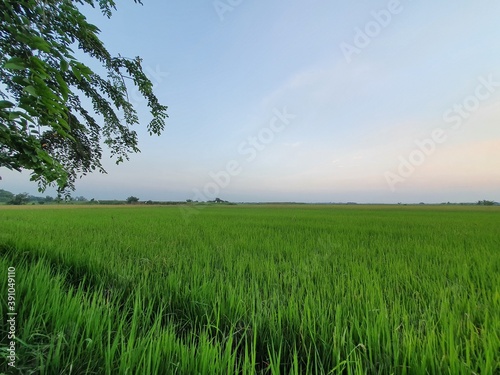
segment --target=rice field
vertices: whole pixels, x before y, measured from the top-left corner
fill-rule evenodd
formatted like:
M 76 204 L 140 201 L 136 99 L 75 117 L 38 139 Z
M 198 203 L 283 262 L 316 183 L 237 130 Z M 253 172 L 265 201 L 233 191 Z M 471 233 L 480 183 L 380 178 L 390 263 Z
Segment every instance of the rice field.
M 128 206 L 116 207 L 0 207 L 0 303 L 2 348 L 0 354 L 0 373 L 18 374 L 500 374 L 500 211 L 499 207 L 451 206 L 380 206 L 248 205 L 226 206 L 213 205 L 196 208 Z M 9 365 L 9 282 L 12 268 L 15 272 L 15 368 Z

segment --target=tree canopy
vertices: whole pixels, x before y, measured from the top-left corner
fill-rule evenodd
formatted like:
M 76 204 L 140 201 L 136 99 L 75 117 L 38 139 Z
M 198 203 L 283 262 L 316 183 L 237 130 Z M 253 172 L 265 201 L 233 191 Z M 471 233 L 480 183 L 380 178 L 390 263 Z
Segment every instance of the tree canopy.
M 134 196 L 129 196 L 126 200 L 126 201 L 128 204 L 137 203 L 139 200 L 139 198 Z
M 167 107 L 161 104 L 153 92 L 153 84 L 143 72 L 140 57 L 131 58 L 111 55 L 98 37 L 100 30 L 94 25 L 89 23 L 79 9 L 85 6 L 99 7 L 105 17 L 110 17 L 115 7 L 114 0 L 1 0 L 0 45 L 0 166 L 15 170 L 31 170 L 31 180 L 38 182 L 40 192 L 50 185 L 56 185 L 61 192 L 74 189 L 75 179 L 95 170 L 106 173 L 101 163 L 103 144 L 108 147 L 117 164 L 127 160 L 130 153 L 139 152 L 137 134 L 131 127 L 139 124 L 138 114 L 127 96 L 127 84 L 134 84 L 147 101 L 152 119 L 146 127 L 150 134 L 160 135 L 165 125 Z M 81 61 L 83 56 L 98 63 L 102 68 L 100 74 Z M 80 58 L 75 57 L 74 49 L 78 49 Z M 133 1 L 142 4 L 140 0 Z

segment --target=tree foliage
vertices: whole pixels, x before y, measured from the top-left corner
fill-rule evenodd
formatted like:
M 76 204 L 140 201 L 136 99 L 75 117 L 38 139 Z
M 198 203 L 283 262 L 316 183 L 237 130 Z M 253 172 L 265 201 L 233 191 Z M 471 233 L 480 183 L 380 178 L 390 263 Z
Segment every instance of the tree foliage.
M 17 194 L 12 197 L 7 203 L 7 204 L 12 205 L 23 205 L 28 203 L 29 201 L 29 195 L 26 193 L 20 193 L 22 194 Z
M 139 200 L 139 198 L 134 196 L 129 196 L 126 200 L 127 203 L 130 204 L 137 203 Z
M 8 191 L 1 189 L 0 190 L 0 202 L 6 202 L 10 200 L 14 197 L 14 194 Z
M 495 205 L 495 202 L 493 201 L 486 200 L 482 200 L 481 202 L 481 200 L 477 202 L 477 205 L 491 206 Z
M 98 37 L 99 29 L 88 22 L 79 9 L 87 5 L 99 6 L 104 16 L 110 17 L 115 5 L 114 0 L 1 0 L 0 45 L 0 166 L 19 171 L 24 169 L 32 171 L 31 179 L 38 182 L 41 192 L 49 185 L 56 185 L 61 192 L 73 189 L 76 178 L 96 170 L 105 173 L 102 163 L 102 143 L 108 147 L 117 164 L 127 160 L 130 153 L 139 152 L 137 134 L 131 127 L 139 124 L 137 112 L 129 100 L 127 92 L 127 82 L 133 84 L 146 99 L 152 118 L 147 127 L 150 135 L 159 135 L 164 128 L 167 107 L 160 104 L 153 92 L 153 84 L 143 72 L 139 56 L 133 59 L 111 55 Z M 82 56 L 103 66 L 99 75 L 82 61 Z M 75 57 L 74 48 L 78 48 L 80 59 Z

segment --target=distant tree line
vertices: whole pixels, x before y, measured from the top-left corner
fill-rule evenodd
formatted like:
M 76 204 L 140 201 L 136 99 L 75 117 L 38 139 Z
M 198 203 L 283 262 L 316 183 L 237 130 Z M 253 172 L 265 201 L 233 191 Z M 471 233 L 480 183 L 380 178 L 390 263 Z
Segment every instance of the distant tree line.
M 477 205 L 490 206 L 492 206 L 496 204 L 496 202 L 487 200 L 482 200 L 481 202 L 481 200 L 477 202 Z
M 83 196 L 73 197 L 68 196 L 63 199 L 61 196 L 54 197 L 48 196 L 48 195 L 44 197 L 40 196 L 34 196 L 27 193 L 23 193 L 15 194 L 11 192 L 6 190 L 0 189 L 0 202 L 9 205 L 23 205 L 31 203 L 32 204 L 59 203 L 63 201 L 72 202 L 85 202 L 89 201 Z

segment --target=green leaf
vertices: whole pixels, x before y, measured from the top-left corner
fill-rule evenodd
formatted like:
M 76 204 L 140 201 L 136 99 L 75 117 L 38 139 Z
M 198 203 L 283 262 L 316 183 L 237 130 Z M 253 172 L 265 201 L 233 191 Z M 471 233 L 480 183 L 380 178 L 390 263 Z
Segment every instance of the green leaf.
M 31 43 L 29 43 L 32 47 L 32 48 L 40 50 L 44 52 L 50 52 L 50 45 L 46 40 L 42 38 L 37 36 L 33 36 L 31 39 Z
M 20 112 L 10 112 L 8 118 L 8 119 L 12 121 L 15 120 L 20 117 Z
M 25 91 L 32 95 L 32 96 L 39 97 L 38 93 L 37 95 L 36 89 L 33 86 L 29 85 L 24 88 L 24 92 Z
M 63 128 L 66 130 L 71 130 L 71 129 L 67 121 L 61 118 L 59 118 L 59 123 L 62 127 Z
M 24 110 L 30 115 L 35 117 L 36 115 L 37 117 L 37 112 L 35 108 L 33 107 L 29 101 L 27 103 L 25 100 L 25 102 L 18 104 L 18 107 Z
M 28 84 L 29 84 L 29 80 L 27 78 L 20 76 L 14 76 L 12 79 L 12 81 L 20 85 L 25 86 Z
M 73 68 L 73 72 L 75 67 L 79 72 L 82 77 L 82 75 L 84 76 L 88 79 L 93 72 L 89 67 L 84 64 L 79 62 L 75 62 Z
M 60 63 L 60 68 L 62 72 L 66 72 L 68 69 L 69 65 L 67 61 L 63 59 L 62 59 Z
M 44 70 L 46 65 L 42 60 L 35 56 L 31 56 L 33 57 L 30 57 L 30 61 L 34 68 L 38 68 L 39 69 Z
M 0 109 L 6 109 L 14 107 L 14 104 L 12 102 L 4 100 L 1 100 L 0 103 Z
M 64 80 L 60 73 L 56 73 L 56 76 L 55 76 L 60 88 L 61 93 L 65 102 L 68 98 L 69 89 L 67 84 Z
M 73 74 L 74 74 L 78 81 L 81 81 L 82 77 L 82 75 L 79 69 L 74 65 L 71 66 L 72 70 Z
M 11 70 L 22 70 L 26 68 L 27 66 L 25 61 L 21 58 L 17 57 L 14 57 L 10 59 L 4 64 L 4 68 Z

